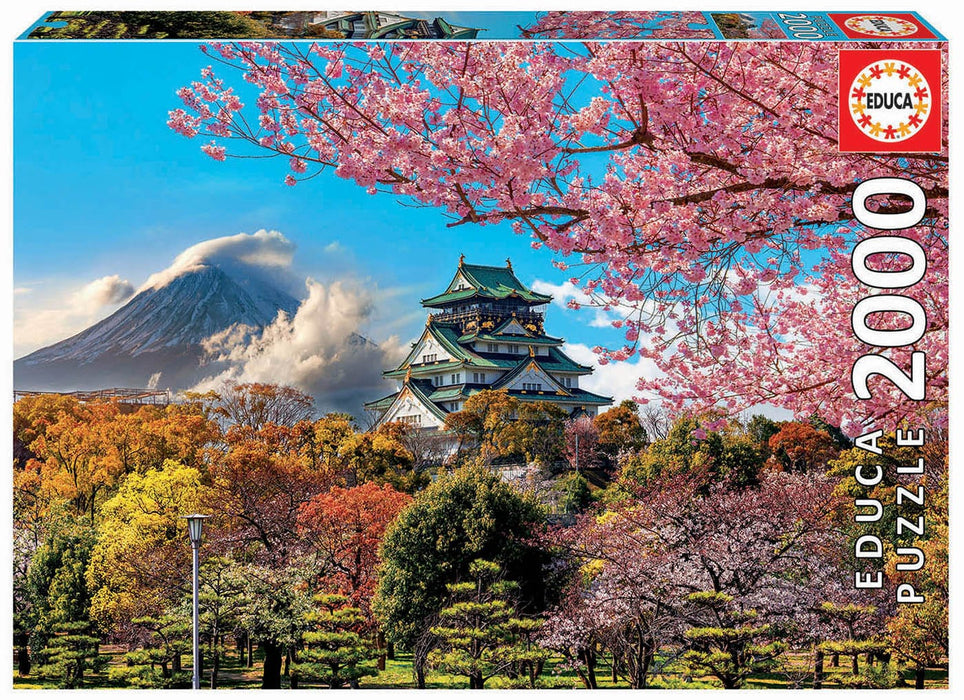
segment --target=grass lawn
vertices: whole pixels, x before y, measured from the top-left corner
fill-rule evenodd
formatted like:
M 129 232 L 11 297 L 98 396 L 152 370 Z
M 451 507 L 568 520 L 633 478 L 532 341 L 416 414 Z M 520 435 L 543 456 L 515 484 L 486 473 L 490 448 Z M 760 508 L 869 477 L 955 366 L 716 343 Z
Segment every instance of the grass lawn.
M 805 688 L 811 687 L 812 681 L 808 654 L 786 654 L 782 671 L 750 676 L 745 687 L 753 689 L 790 688 L 795 681 Z M 256 650 L 254 666 L 250 668 L 241 664 L 239 656 L 231 651 L 222 658 L 218 688 L 260 689 L 262 659 Z M 361 688 L 414 688 L 411 654 L 397 653 L 395 659 L 386 661 L 386 668 L 376 676 L 362 679 Z M 649 681 L 652 688 L 718 688 L 720 684 L 711 678 L 694 678 L 687 681 L 671 662 L 662 668 L 665 673 L 652 676 Z M 539 688 L 583 688 L 582 683 L 573 671 L 561 665 L 558 659 L 550 659 L 538 681 Z M 467 678 L 427 670 L 426 684 L 429 689 L 467 689 Z M 841 679 L 849 674 L 850 660 L 841 658 L 840 667 L 833 667 L 827 658 L 825 688 L 841 687 Z M 628 684 L 621 678 L 614 683 L 611 677 L 611 665 L 602 659 L 595 670 L 599 688 L 627 688 Z M 127 686 L 110 679 L 106 668 L 103 673 L 85 676 L 84 688 L 119 688 Z M 50 689 L 57 687 L 55 682 L 31 677 L 21 678 L 14 672 L 13 685 L 15 689 L 43 688 Z M 925 683 L 926 688 L 948 688 L 947 668 L 932 668 L 927 671 Z M 101 652 L 108 657 L 108 668 L 123 666 L 124 647 L 101 646 Z M 506 678 L 493 678 L 486 683 L 486 688 L 515 687 Z M 913 688 L 914 678 L 912 669 L 904 673 L 906 687 Z M 314 684 L 301 682 L 299 688 L 323 687 Z M 184 669 L 190 670 L 190 657 L 183 657 Z M 201 687 L 209 687 L 209 678 L 206 673 Z M 288 678 L 283 676 L 282 685 L 288 687 Z

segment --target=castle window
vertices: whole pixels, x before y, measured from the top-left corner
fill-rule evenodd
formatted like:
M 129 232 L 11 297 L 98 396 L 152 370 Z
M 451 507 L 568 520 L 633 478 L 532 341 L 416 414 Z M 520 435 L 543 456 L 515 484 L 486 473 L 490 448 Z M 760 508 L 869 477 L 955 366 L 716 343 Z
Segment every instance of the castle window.
M 422 363 L 428 363 L 437 361 L 437 354 L 424 354 L 422 357 Z
M 498 344 L 493 343 L 489 343 L 488 342 L 487 347 L 488 352 L 495 353 L 499 352 L 498 351 Z
M 542 383 L 528 383 L 524 382 L 522 386 L 524 391 L 542 391 Z

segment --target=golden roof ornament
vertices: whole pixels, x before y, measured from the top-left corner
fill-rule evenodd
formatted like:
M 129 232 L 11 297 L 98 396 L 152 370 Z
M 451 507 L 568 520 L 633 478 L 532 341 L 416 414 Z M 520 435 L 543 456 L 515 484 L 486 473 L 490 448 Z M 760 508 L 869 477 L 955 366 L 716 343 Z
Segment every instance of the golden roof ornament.
M 462 254 L 460 254 L 459 263 L 459 267 L 463 266 L 464 264 L 465 257 L 464 253 Z
M 535 357 L 534 349 L 532 345 L 530 345 L 528 346 L 529 350 L 529 356 L 531 357 Z
M 404 381 L 406 382 L 404 383 L 409 383 L 411 379 L 411 368 L 410 366 L 407 370 Z
M 512 269 L 512 265 L 511 261 L 509 257 L 506 258 L 506 263 L 509 270 L 511 271 Z

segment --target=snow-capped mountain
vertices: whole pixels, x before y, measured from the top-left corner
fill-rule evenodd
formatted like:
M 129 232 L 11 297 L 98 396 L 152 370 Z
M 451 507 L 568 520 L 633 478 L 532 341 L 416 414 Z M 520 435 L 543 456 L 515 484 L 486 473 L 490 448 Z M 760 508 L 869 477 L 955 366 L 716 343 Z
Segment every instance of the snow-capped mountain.
M 212 366 L 204 366 L 203 340 L 234 326 L 244 326 L 255 333 L 274 321 L 281 310 L 293 316 L 300 304 L 295 298 L 267 282 L 250 276 L 232 275 L 216 264 L 199 265 L 163 284 L 144 288 L 126 304 L 111 315 L 74 336 L 20 358 L 14 362 L 14 384 L 16 389 L 61 391 L 92 389 L 116 386 L 186 389 L 215 372 Z

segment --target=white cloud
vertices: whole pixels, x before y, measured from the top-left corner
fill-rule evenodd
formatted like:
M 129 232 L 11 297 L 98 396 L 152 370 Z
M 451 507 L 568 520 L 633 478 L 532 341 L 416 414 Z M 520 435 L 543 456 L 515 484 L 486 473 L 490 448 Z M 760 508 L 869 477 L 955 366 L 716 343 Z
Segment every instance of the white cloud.
M 106 276 L 93 281 L 83 287 L 72 295 L 71 300 L 72 306 L 81 312 L 95 313 L 103 307 L 119 304 L 129 299 L 134 294 L 134 286 L 127 280 L 122 280 L 119 275 Z
M 405 353 L 395 337 L 377 346 L 357 333 L 373 312 L 372 296 L 360 286 L 347 281 L 339 281 L 327 286 L 310 279 L 306 283 L 308 295 L 292 318 L 282 314 L 260 334 L 252 335 L 251 329 L 236 326 L 208 339 L 205 345 L 210 361 L 217 364 L 221 371 L 198 384 L 197 391 L 215 388 L 226 381 L 251 382 L 269 382 L 294 386 L 314 396 L 320 410 L 346 410 L 358 413 L 362 402 L 390 393 L 390 386 L 381 376 L 382 371 L 398 362 Z
M 207 264 L 217 265 L 229 273 L 233 272 L 254 270 L 262 274 L 283 273 L 289 271 L 295 247 L 281 232 L 261 230 L 253 234 L 242 233 L 207 240 L 190 247 L 178 255 L 170 266 L 162 271 L 151 275 L 140 289 L 161 288 L 177 277 Z
M 130 298 L 134 290 L 131 283 L 116 274 L 102 277 L 75 288 L 24 287 L 14 291 L 15 297 L 21 298 L 14 310 L 14 350 L 15 358 L 80 332 Z
M 657 396 L 637 390 L 636 385 L 640 378 L 655 379 L 662 375 L 653 361 L 635 356 L 635 361 L 617 361 L 599 365 L 599 356 L 587 345 L 576 343 L 567 343 L 562 350 L 579 364 L 594 366 L 594 374 L 580 378 L 580 388 L 599 394 L 613 397 L 614 405 L 618 405 L 621 401 L 638 397 L 656 401 Z
M 613 321 L 620 320 L 624 317 L 611 310 L 606 310 L 600 302 L 592 298 L 581 288 L 569 281 L 559 285 L 537 279 L 531 284 L 531 289 L 538 293 L 553 296 L 552 304 L 573 313 L 591 313 L 592 317 L 588 322 L 589 326 L 597 328 L 611 328 Z M 580 309 L 575 310 L 568 306 L 570 301 L 574 301 L 580 305 Z

